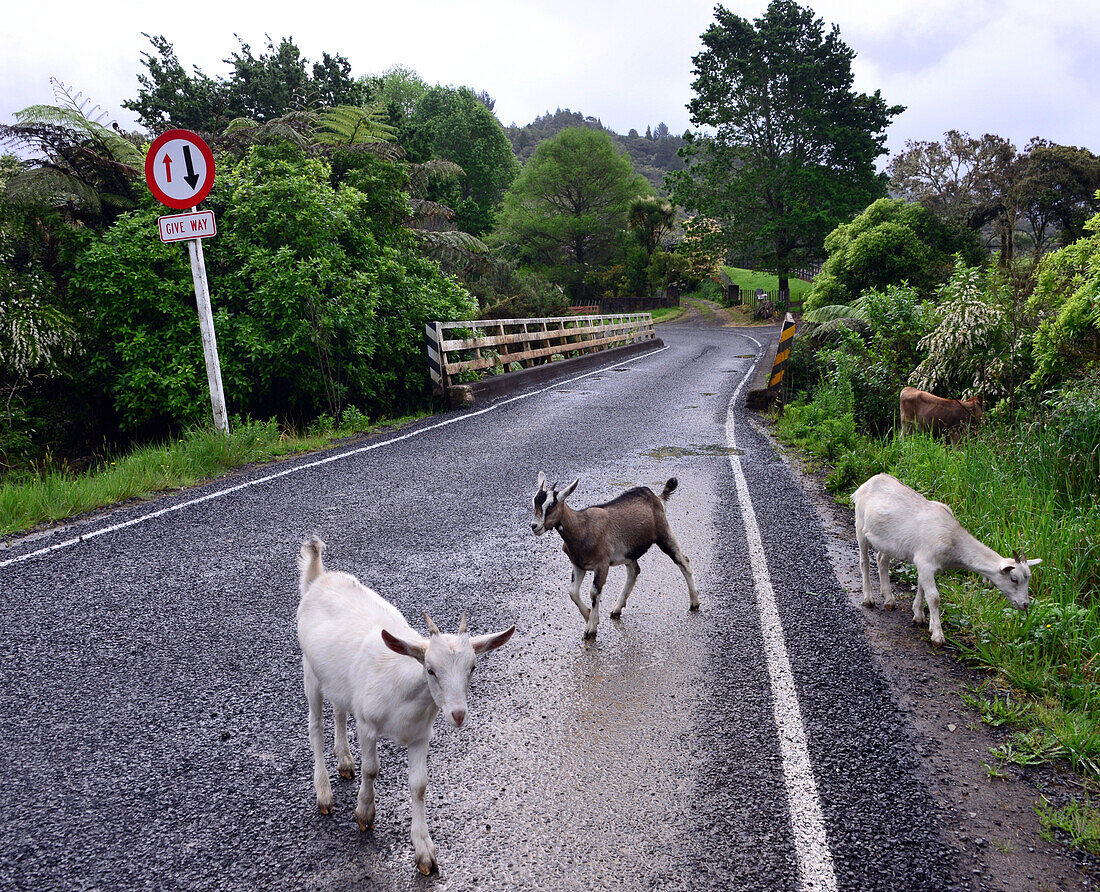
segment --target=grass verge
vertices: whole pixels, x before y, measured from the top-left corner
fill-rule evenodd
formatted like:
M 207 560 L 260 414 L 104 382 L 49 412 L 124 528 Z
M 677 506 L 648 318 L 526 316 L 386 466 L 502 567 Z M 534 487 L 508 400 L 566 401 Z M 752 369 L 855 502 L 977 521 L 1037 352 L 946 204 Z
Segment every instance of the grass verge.
M 274 420 L 263 422 L 233 420 L 228 437 L 207 429 L 191 430 L 175 441 L 145 446 L 117 459 L 104 461 L 99 468 L 81 475 L 52 471 L 39 473 L 32 471 L 0 482 L 0 537 L 22 532 L 44 523 L 56 522 L 122 501 L 148 498 L 158 492 L 181 489 L 218 476 L 235 467 L 323 449 L 340 439 L 403 424 L 423 415 L 405 417 L 371 425 L 361 413 L 348 411 L 338 424 L 325 415 L 303 433 L 283 432 Z
M 723 270 L 735 285 L 742 289 L 776 291 L 779 287 L 778 277 L 772 274 L 734 267 L 724 266 Z M 808 294 L 812 287 L 812 283 L 792 277 L 788 280 L 791 294 L 795 296 Z
M 678 307 L 670 307 L 658 308 L 651 311 L 653 322 L 656 324 L 673 320 L 681 316 L 686 311 L 682 305 Z

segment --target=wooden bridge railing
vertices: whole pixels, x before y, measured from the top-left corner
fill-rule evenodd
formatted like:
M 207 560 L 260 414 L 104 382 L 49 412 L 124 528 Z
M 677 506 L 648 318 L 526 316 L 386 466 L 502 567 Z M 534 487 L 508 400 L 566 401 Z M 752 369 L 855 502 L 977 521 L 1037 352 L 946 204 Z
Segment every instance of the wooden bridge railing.
M 498 319 L 427 323 L 426 328 L 429 365 L 434 390 L 444 394 L 451 385 L 478 378 L 483 375 L 507 373 L 517 363 L 522 369 L 549 362 L 557 358 L 566 358 L 655 339 L 655 333 L 651 313 L 624 314 L 515 319 Z

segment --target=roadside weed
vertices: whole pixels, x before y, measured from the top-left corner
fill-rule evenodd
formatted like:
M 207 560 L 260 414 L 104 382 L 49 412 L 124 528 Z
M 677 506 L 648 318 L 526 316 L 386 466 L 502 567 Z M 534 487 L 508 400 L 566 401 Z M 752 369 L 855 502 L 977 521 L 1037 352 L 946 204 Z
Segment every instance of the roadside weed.
M 1083 799 L 1071 799 L 1065 806 L 1055 808 L 1045 799 L 1034 807 L 1042 828 L 1039 833 L 1048 841 L 1056 842 L 1056 830 L 1061 831 L 1067 836 L 1071 844 L 1094 855 L 1100 855 L 1100 814 L 1093 805 L 1090 797 L 1086 795 Z

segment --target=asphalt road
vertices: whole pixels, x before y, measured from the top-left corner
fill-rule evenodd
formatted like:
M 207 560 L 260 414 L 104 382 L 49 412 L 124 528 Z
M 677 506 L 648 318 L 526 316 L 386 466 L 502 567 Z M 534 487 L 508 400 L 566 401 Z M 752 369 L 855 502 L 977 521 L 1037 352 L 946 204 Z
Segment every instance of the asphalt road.
M 666 349 L 507 401 L 439 416 L 336 454 L 270 466 L 18 543 L 1 556 L 0 619 L 0 889 L 549 889 L 940 890 L 976 887 L 941 841 L 940 820 L 915 753 L 916 746 L 871 658 L 859 616 L 834 578 L 815 513 L 789 472 L 738 409 L 762 334 L 697 318 L 660 327 Z M 470 690 L 470 717 L 460 731 L 438 723 L 429 758 L 428 823 L 439 851 L 440 874 L 422 880 L 413 867 L 404 750 L 382 742 L 376 829 L 360 834 L 352 814 L 357 782 L 334 778 L 335 814 L 325 818 L 315 809 L 295 625 L 297 549 L 310 533 L 326 540 L 328 566 L 351 572 L 395 603 L 418 628 L 420 607 L 451 631 L 466 608 L 473 632 L 519 627 L 510 644 L 482 658 Z M 621 621 L 602 617 L 595 642 L 582 641 L 583 622 L 566 593 L 570 570 L 556 534 L 532 537 L 529 505 L 540 469 L 562 484 L 580 476 L 574 507 L 605 501 L 629 486 L 681 481 L 667 508 L 670 524 L 693 563 L 703 609 L 692 614 L 680 571 L 655 548 L 640 561 L 642 573 Z M 807 761 L 801 780 L 789 755 L 799 736 L 785 724 L 773 653 L 762 631 L 763 579 L 773 599 Z M 626 578 L 619 567 L 609 577 L 604 613 Z M 764 574 L 750 562 L 751 526 L 757 527 Z M 25 560 L 14 559 L 79 536 L 86 540 Z M 748 490 L 754 525 L 738 493 L 738 472 Z M 95 537 L 91 533 L 144 517 L 149 518 Z

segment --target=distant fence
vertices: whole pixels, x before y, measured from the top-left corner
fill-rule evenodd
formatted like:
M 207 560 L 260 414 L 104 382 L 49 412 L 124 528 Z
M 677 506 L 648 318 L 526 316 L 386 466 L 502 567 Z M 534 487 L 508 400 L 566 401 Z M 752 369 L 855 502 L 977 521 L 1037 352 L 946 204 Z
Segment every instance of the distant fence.
M 673 285 L 652 295 L 611 298 L 606 298 L 600 301 L 600 310 L 604 313 L 634 313 L 680 306 L 680 289 Z
M 487 374 L 492 375 L 551 362 L 556 359 L 573 357 L 655 339 L 651 313 L 636 313 L 519 319 L 499 319 L 427 323 L 426 328 L 429 369 L 436 394 L 445 394 L 452 385 L 476 379 Z
M 812 282 L 816 275 L 821 271 L 824 261 L 818 260 L 809 262 L 805 265 L 796 269 L 790 270 L 790 275 L 799 279 Z
M 782 316 L 787 313 L 801 313 L 803 302 L 801 295 L 785 295 L 778 290 L 766 291 L 759 289 L 739 288 L 735 286 L 723 286 L 723 294 L 725 303 L 729 306 L 744 305 L 750 307 L 754 312 L 761 300 L 765 298 L 771 301 L 777 315 Z

